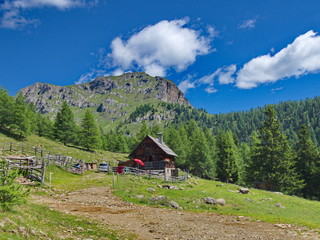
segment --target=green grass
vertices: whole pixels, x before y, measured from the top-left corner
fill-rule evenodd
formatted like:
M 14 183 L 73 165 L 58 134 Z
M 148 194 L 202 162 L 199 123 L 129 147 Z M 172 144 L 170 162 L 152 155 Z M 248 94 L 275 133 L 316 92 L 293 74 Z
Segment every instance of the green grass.
M 66 171 L 56 166 L 49 166 L 46 171 L 45 177 L 45 181 L 48 186 L 52 187 L 57 190 L 71 192 L 69 191 L 74 191 L 85 188 L 101 186 L 110 186 L 112 181 L 110 176 L 105 173 L 97 173 L 93 171 L 87 172 L 83 175 L 74 174 Z M 51 184 L 49 181 L 50 172 L 51 174 Z
M 33 202 L 29 200 L 26 204 L 14 207 L 13 211 L 5 212 L 0 212 L 0 240 L 5 239 L 90 239 L 135 239 L 134 235 L 124 235 L 112 230 L 108 226 L 103 225 L 96 221 L 86 218 L 63 213 L 53 210 L 48 207 Z M 88 172 L 83 175 L 79 175 L 68 172 L 56 166 L 48 166 L 46 177 L 49 181 L 49 174 L 52 173 L 52 184 L 44 185 L 39 184 L 34 186 L 29 186 L 32 195 L 41 195 L 62 194 L 89 187 L 106 185 L 111 185 L 111 178 L 103 173 Z
M 162 195 L 178 203 L 184 210 L 197 212 L 204 211 L 209 211 L 238 216 L 245 216 L 249 217 L 253 220 L 259 220 L 274 223 L 285 223 L 310 227 L 313 228 L 320 228 L 320 202 L 307 200 L 302 198 L 278 194 L 271 192 L 255 189 L 250 189 L 249 194 L 242 194 L 234 192 L 238 190 L 239 186 L 215 181 L 193 178 L 181 183 L 168 183 L 161 180 L 128 175 L 115 176 L 115 186 L 113 186 L 115 195 L 119 196 L 125 201 L 146 205 L 156 205 L 148 200 L 152 197 Z M 49 171 L 53 172 L 52 179 L 52 186 L 56 189 L 62 191 L 73 191 L 88 187 L 101 186 L 108 186 L 112 187 L 112 175 L 110 174 L 89 172 L 82 176 L 69 173 L 57 167 L 51 167 Z M 209 205 L 202 202 L 201 199 L 208 196 L 215 198 L 222 198 L 226 200 L 226 206 Z M 170 184 L 184 189 L 182 190 L 171 190 L 159 188 L 158 185 L 167 185 Z M 280 208 L 273 206 L 279 202 L 286 208 Z M 155 188 L 155 192 L 148 191 L 147 188 Z M 144 195 L 142 199 L 136 198 L 137 195 Z
M 169 184 L 184 188 L 183 190 L 170 190 L 157 187 L 160 183 L 161 185 L 168 184 L 160 180 L 151 179 L 133 176 L 128 176 L 120 176 L 118 181 L 114 187 L 114 193 L 127 201 L 139 204 L 151 204 L 149 200 L 151 196 L 157 196 L 162 195 L 178 203 L 185 210 L 198 212 L 199 211 L 210 211 L 224 214 L 228 214 L 238 216 L 247 216 L 254 220 L 259 220 L 274 223 L 285 223 L 310 227 L 313 228 L 320 228 L 320 202 L 307 200 L 301 198 L 273 193 L 266 191 L 254 189 L 250 189 L 249 194 L 243 194 L 232 192 L 238 190 L 239 186 L 219 182 L 200 179 L 192 179 L 182 183 L 175 183 Z M 222 198 L 226 200 L 226 206 L 207 205 L 200 200 L 204 197 Z M 286 208 L 280 208 L 273 206 L 279 202 Z M 153 192 L 147 191 L 147 188 L 153 188 L 157 191 Z M 141 199 L 136 198 L 137 195 L 142 195 L 145 197 Z
M 16 207 L 14 212 L 0 212 L 0 239 L 10 239 L 14 240 L 23 239 L 99 239 L 131 239 L 131 237 L 122 236 L 100 224 L 97 222 L 59 212 L 38 204 L 29 203 L 29 204 L 18 207 Z
M 27 146 L 40 148 L 51 152 L 51 154 L 61 155 L 74 157 L 79 159 L 83 159 L 86 162 L 95 162 L 108 161 L 113 165 L 117 165 L 118 161 L 119 160 L 123 161 L 127 160 L 127 154 L 115 153 L 110 152 L 101 150 L 98 150 L 94 152 L 90 152 L 79 149 L 78 148 L 65 146 L 61 143 L 57 142 L 44 138 L 33 135 L 28 137 L 25 141 L 19 141 L 15 139 L 8 137 L 0 132 L 0 145 L 3 143 L 25 144 Z M 0 150 L 0 155 L 7 155 L 11 153 L 7 151 L 2 153 Z

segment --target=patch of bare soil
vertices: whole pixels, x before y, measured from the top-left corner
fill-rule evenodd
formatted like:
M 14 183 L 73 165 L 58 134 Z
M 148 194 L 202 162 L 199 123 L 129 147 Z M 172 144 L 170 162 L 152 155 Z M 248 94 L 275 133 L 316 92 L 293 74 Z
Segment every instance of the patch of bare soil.
M 151 239 L 172 240 L 227 239 L 277 239 L 281 240 L 286 239 L 320 239 L 318 234 L 310 230 L 298 228 L 284 224 L 272 224 L 258 221 L 252 222 L 248 217 L 220 215 L 215 213 L 195 213 L 179 210 L 137 205 L 123 201 L 119 198 L 113 195 L 109 187 L 100 187 L 98 188 L 89 188 L 73 192 L 66 195 L 56 195 L 51 197 L 33 196 L 36 201 L 43 203 L 56 210 L 71 214 L 79 215 L 94 219 L 106 224 L 113 229 L 123 232 L 137 234 L 140 239 L 151 240 Z

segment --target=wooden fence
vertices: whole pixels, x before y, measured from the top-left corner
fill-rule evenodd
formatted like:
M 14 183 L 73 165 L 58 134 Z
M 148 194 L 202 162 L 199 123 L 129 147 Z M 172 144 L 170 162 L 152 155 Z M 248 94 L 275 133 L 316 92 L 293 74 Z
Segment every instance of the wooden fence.
M 121 174 L 131 174 L 135 175 L 144 176 L 151 178 L 163 179 L 164 181 L 169 182 L 181 182 L 186 180 L 188 175 L 186 174 L 185 174 L 182 176 L 172 176 L 166 175 L 164 170 L 145 170 L 129 167 L 119 166 L 117 167 L 113 167 L 112 170 L 114 173 Z
M 6 157 L 8 158 L 3 158 L 7 161 L 8 165 L 8 170 L 12 169 L 21 171 L 25 171 L 25 176 L 34 180 L 36 180 L 42 183 L 44 183 L 45 170 L 46 168 L 44 161 L 37 158 L 31 157 Z
M 14 168 L 18 168 L 27 172 L 29 177 L 44 183 L 44 179 L 45 167 L 51 164 L 59 166 L 65 168 L 65 169 L 74 173 L 83 174 L 84 170 L 84 161 L 81 159 L 71 157 L 53 153 L 53 152 L 45 150 L 41 148 L 22 143 L 0 143 L 0 151 L 5 152 L 13 152 L 20 153 L 23 155 L 30 156 L 32 157 L 27 157 L 3 158 L 8 160 L 10 165 Z M 73 168 L 77 164 L 81 165 L 77 168 Z
M 0 143 L 0 151 L 17 152 L 21 153 L 21 154 L 29 156 L 34 156 L 39 160 L 44 161 L 46 165 L 54 164 L 55 165 L 62 166 L 66 168 L 72 167 L 73 166 L 78 163 L 82 163 L 85 162 L 81 159 L 75 158 L 54 153 L 50 151 L 45 150 L 41 148 L 22 143 Z

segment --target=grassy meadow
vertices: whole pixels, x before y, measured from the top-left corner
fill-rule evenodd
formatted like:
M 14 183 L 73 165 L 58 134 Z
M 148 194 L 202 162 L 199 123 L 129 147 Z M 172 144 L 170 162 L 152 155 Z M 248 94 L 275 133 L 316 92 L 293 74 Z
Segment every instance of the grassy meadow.
M 2 143 L 24 144 L 25 146 L 34 147 L 40 148 L 46 151 L 50 151 L 53 154 L 58 154 L 66 156 L 74 157 L 79 159 L 83 159 L 86 162 L 97 162 L 108 161 L 113 165 L 117 165 L 118 161 L 123 161 L 127 160 L 127 154 L 116 153 L 100 150 L 93 152 L 89 152 L 72 146 L 70 147 L 58 142 L 57 142 L 44 138 L 33 135 L 28 137 L 25 141 L 19 141 L 15 139 L 8 137 L 5 135 L 0 133 L 0 148 Z M 0 156 L 5 155 L 12 154 L 7 151 L 0 152 Z
M 178 203 L 185 211 L 210 211 L 222 214 L 228 214 L 238 216 L 245 216 L 249 217 L 253 220 L 259 220 L 274 223 L 281 223 L 292 224 L 301 226 L 305 226 L 316 229 L 320 228 L 320 202 L 316 201 L 312 201 L 301 198 L 255 189 L 251 189 L 248 194 L 237 193 L 240 186 L 196 178 L 192 178 L 182 183 L 168 183 L 184 190 L 163 189 L 157 185 L 169 185 L 160 180 L 146 178 L 126 175 L 127 176 L 120 176 L 114 187 L 114 194 L 120 196 L 123 200 L 139 204 L 153 204 L 149 198 L 161 195 L 167 197 L 168 201 L 172 200 Z M 227 202 L 225 206 L 212 205 L 204 203 L 201 199 L 205 197 L 222 198 Z M 275 207 L 279 202 L 284 208 Z M 152 188 L 156 191 L 148 191 L 147 188 Z M 143 195 L 143 198 L 137 198 L 136 195 Z

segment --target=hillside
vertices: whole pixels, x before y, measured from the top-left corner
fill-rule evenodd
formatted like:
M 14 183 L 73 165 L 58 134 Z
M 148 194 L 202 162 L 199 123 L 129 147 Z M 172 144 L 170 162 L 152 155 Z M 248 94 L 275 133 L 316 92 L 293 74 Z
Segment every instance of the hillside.
M 127 154 L 115 153 L 107 151 L 101 150 L 95 152 L 91 152 L 85 151 L 75 147 L 69 147 L 57 142 L 41 137 L 36 136 L 34 135 L 30 136 L 23 142 L 7 136 L 0 132 L 0 148 L 4 145 L 2 144 L 7 144 L 12 143 L 16 146 L 24 146 L 25 149 L 29 148 L 31 149 L 35 147 L 40 148 L 46 151 L 50 151 L 51 154 L 69 156 L 75 158 L 82 159 L 86 162 L 98 162 L 107 161 L 115 165 L 120 161 L 123 161 L 127 159 Z M 20 154 L 19 152 L 15 153 L 16 152 L 2 151 L 0 150 L 0 157 L 5 155 L 16 154 Z
M 136 108 L 142 104 L 150 104 L 155 105 L 162 102 L 177 104 L 181 105 L 190 106 L 189 102 L 173 82 L 161 77 L 152 77 L 142 72 L 136 73 L 126 73 L 120 76 L 112 77 L 98 77 L 93 81 L 88 83 L 63 87 L 45 83 L 36 83 L 23 89 L 19 92 L 25 97 L 27 101 L 33 103 L 38 111 L 44 114 L 47 114 L 52 117 L 57 113 L 63 101 L 72 107 L 78 121 L 84 113 L 84 109 L 90 108 L 103 128 L 112 129 L 127 119 Z M 175 117 L 167 112 L 155 112 L 151 118 L 156 121 L 171 120 Z

